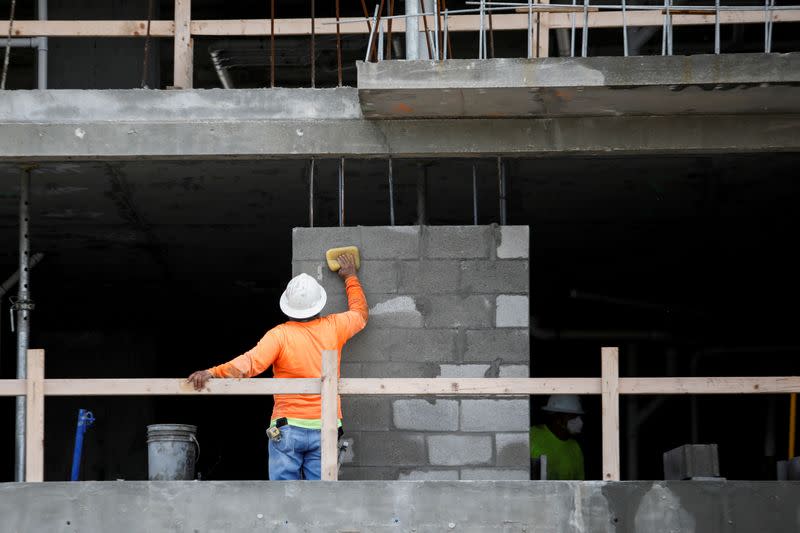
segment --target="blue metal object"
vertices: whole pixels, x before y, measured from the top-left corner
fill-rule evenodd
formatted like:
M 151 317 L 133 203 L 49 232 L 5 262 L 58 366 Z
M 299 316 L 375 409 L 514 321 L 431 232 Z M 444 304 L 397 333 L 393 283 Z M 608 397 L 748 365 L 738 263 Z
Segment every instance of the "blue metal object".
M 79 477 L 84 435 L 88 428 L 92 425 L 95 420 L 94 416 L 91 412 L 84 409 L 80 409 L 78 415 L 77 427 L 75 437 L 75 443 L 71 474 L 71 481 L 78 481 Z

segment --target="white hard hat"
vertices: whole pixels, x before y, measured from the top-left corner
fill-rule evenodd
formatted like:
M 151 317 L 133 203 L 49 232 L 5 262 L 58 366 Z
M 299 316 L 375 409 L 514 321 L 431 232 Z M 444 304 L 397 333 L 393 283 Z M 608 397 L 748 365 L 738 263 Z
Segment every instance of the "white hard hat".
M 580 415 L 584 414 L 581 404 L 580 399 L 577 395 L 551 395 L 548 400 L 547 405 L 541 408 L 543 411 L 559 413 L 563 413 Z
M 292 279 L 287 285 L 287 287 L 280 299 L 280 307 L 284 314 L 292 318 L 299 319 L 303 319 L 311 317 L 319 313 L 324 308 L 327 298 L 326 292 L 322 286 L 312 277 L 307 274 L 302 273 Z

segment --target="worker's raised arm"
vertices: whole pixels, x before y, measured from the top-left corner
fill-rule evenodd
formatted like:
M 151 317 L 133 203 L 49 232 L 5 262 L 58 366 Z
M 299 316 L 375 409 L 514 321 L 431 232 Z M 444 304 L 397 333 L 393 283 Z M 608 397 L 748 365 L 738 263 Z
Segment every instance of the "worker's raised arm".
M 336 259 L 340 265 L 338 273 L 344 282 L 348 301 L 348 311 L 334 316 L 343 342 L 349 339 L 365 327 L 368 320 L 369 310 L 366 298 L 356 273 L 355 259 L 351 254 L 345 254 Z
M 197 390 L 201 390 L 210 378 L 247 378 L 255 376 L 265 371 L 276 360 L 282 349 L 281 337 L 282 333 L 276 327 L 265 334 L 255 347 L 250 350 L 226 363 L 204 370 L 195 372 L 189 376 L 188 381 L 192 383 Z

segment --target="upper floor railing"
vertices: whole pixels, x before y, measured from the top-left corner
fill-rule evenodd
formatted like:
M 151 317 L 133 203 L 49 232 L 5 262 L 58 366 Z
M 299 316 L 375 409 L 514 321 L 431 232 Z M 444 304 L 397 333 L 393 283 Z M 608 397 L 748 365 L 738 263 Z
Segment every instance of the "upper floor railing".
M 26 396 L 25 479 L 29 482 L 44 481 L 44 396 L 134 396 L 320 394 L 322 406 L 322 480 L 337 480 L 337 395 L 471 396 L 549 395 L 560 394 L 602 395 L 602 463 L 604 480 L 614 481 L 620 478 L 619 398 L 621 394 L 635 395 L 732 394 L 767 394 L 800 392 L 800 377 L 667 377 L 663 378 L 619 377 L 619 348 L 609 347 L 601 350 L 601 376 L 597 378 L 385 378 L 338 378 L 338 357 L 335 351 L 322 351 L 322 375 L 320 379 L 212 379 L 203 391 L 197 391 L 184 379 L 44 379 L 44 350 L 29 350 L 27 360 L 27 379 L 0 380 L 0 396 Z
M 664 0 L 663 5 L 630 3 L 625 0 L 613 0 L 613 4 L 599 4 L 586 0 L 555 4 L 548 1 L 506 2 L 488 0 L 468 1 L 465 9 L 447 10 L 446 0 L 424 1 L 425 6 L 433 4 L 433 9 L 398 15 L 388 10 L 395 3 L 381 1 L 370 14 L 364 1 L 364 16 L 360 18 L 317 18 L 313 14 L 308 18 L 277 18 L 275 0 L 271 0 L 270 19 L 192 20 L 191 15 L 191 0 L 175 0 L 174 20 L 129 20 L 125 21 L 75 20 L 22 20 L 0 21 L 0 35 L 16 39 L 43 37 L 113 37 L 172 38 L 174 42 L 173 87 L 187 89 L 193 87 L 193 42 L 195 37 L 268 37 L 269 85 L 275 87 L 276 65 L 275 39 L 288 36 L 307 36 L 311 38 L 310 85 L 315 87 L 315 38 L 321 35 L 336 35 L 338 85 L 342 86 L 342 35 L 362 35 L 366 61 L 376 61 L 392 57 L 391 34 L 405 33 L 407 58 L 444 60 L 453 57 L 451 34 L 457 32 L 473 33 L 477 37 L 467 57 L 486 58 L 494 56 L 494 33 L 515 30 L 525 31 L 528 39 L 520 45 L 520 57 L 539 58 L 549 57 L 550 34 L 551 30 L 566 30 L 569 55 L 588 56 L 591 30 L 597 28 L 619 28 L 624 55 L 631 53 L 629 29 L 640 27 L 651 27 L 661 31 L 661 54 L 672 55 L 675 41 L 672 28 L 679 26 L 714 25 L 714 45 L 707 50 L 697 49 L 698 53 L 721 53 L 720 25 L 741 24 L 758 24 L 764 27 L 764 53 L 771 52 L 774 23 L 800 22 L 800 5 L 776 6 L 774 0 L 765 0 L 764 4 L 726 6 L 717 1 L 712 5 L 675 5 L 672 0 Z M 412 43 L 407 37 L 416 33 L 421 38 Z M 340 12 L 340 0 L 336 0 L 336 14 Z

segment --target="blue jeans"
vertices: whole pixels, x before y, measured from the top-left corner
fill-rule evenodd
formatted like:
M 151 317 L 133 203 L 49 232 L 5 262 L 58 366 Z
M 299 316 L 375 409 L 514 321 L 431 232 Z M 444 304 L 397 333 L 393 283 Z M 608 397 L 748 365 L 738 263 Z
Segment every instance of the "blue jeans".
M 270 440 L 268 444 L 269 460 L 269 474 L 270 480 L 299 480 L 302 471 L 304 480 L 319 480 L 321 469 L 321 430 L 308 429 L 286 425 L 280 428 L 282 438 L 277 442 Z

